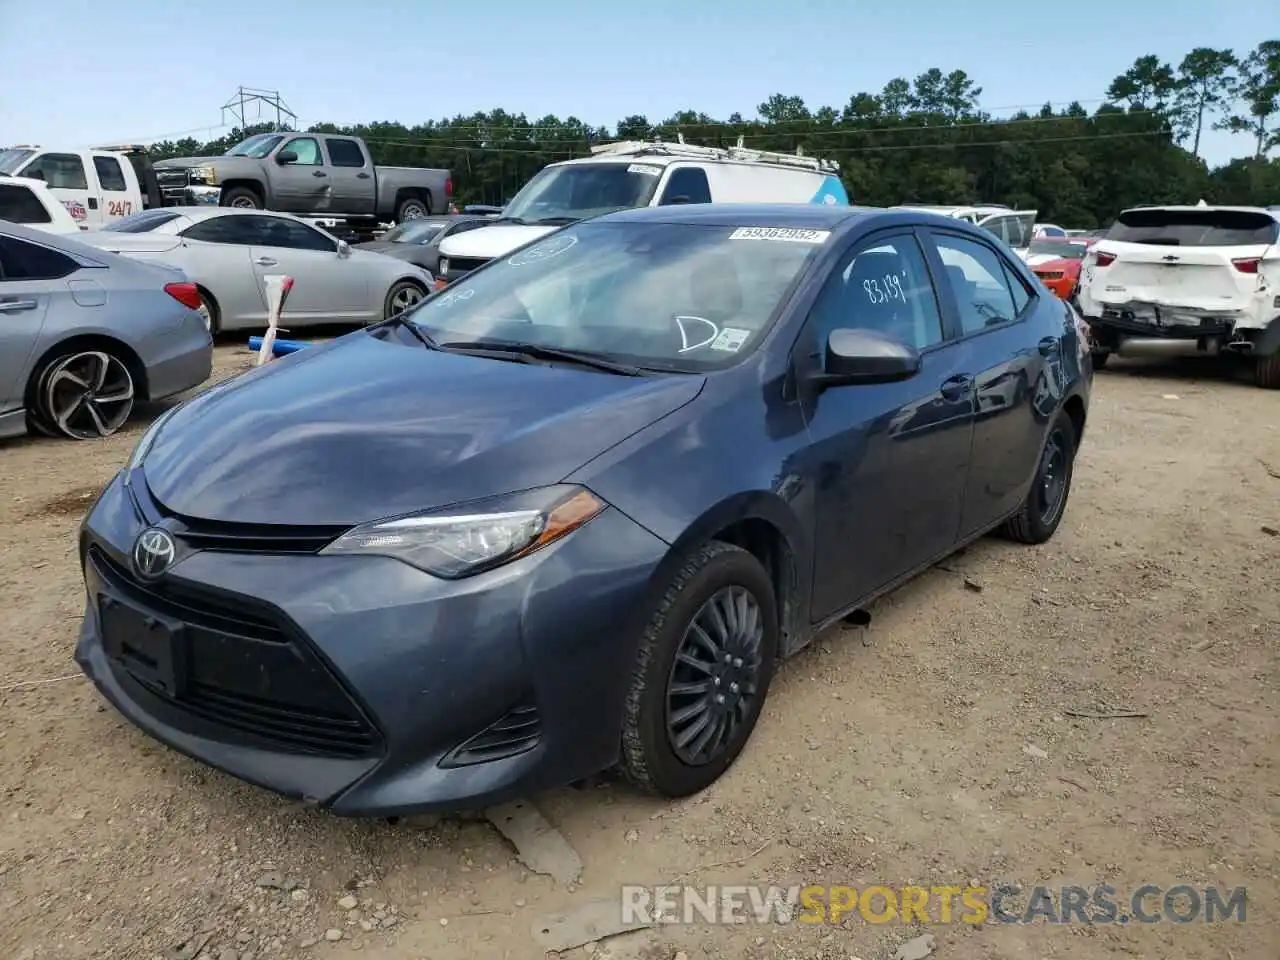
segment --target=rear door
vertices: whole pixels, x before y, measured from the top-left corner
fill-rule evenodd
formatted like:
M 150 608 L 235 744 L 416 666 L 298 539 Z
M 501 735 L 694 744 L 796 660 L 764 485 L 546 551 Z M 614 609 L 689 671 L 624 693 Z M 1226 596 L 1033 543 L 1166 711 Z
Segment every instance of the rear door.
M 136 175 L 130 165 L 122 162 L 119 158 L 108 153 L 95 152 L 90 156 L 100 193 L 100 204 L 101 224 L 106 225 L 140 211 L 142 207 L 140 191 L 137 186 Z
M 283 274 L 294 278 L 295 284 L 287 300 L 288 318 L 282 324 L 363 323 L 379 318 L 373 309 L 365 257 L 355 255 L 344 257 L 338 255 L 338 241 L 322 231 L 295 220 L 267 215 L 256 215 L 240 218 L 252 221 L 253 243 L 250 251 L 259 289 L 263 288 L 266 276 Z
M 91 190 L 91 179 L 81 154 L 44 152 L 37 155 L 23 167 L 19 175 L 42 179 L 75 220 L 82 226 L 93 228 L 100 226 L 102 221 L 101 207 L 96 192 L 96 177 Z
M 373 213 L 376 195 L 376 182 L 372 163 L 358 142 L 346 138 L 326 137 L 324 143 L 330 166 L 328 173 L 332 195 L 331 209 L 335 212 L 361 215 Z
M 0 234 L 0 414 L 22 408 L 31 360 L 38 346 L 50 302 L 55 292 L 66 290 L 65 279 L 79 269 L 74 261 L 59 252 L 7 234 Z

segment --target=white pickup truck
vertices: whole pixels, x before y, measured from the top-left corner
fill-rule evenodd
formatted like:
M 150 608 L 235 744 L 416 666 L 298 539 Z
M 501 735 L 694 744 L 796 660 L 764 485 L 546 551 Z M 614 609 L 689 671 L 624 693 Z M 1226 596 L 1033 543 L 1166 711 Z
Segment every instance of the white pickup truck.
M 53 149 L 27 145 L 0 150 L 0 174 L 42 180 L 76 222 L 87 229 L 99 229 L 114 221 L 141 211 L 146 205 L 137 172 L 127 156 L 119 152 L 94 149 Z

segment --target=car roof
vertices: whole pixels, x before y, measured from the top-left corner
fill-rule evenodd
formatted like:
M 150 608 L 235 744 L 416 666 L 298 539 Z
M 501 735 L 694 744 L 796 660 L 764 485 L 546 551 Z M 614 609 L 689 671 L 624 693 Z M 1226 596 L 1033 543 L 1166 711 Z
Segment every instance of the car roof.
M 751 204 L 727 203 L 681 204 L 626 209 L 592 219 L 609 222 L 654 222 L 700 224 L 724 226 L 762 226 L 831 229 L 864 216 L 890 213 L 884 209 L 851 206 L 801 203 Z
M 207 205 L 190 206 L 154 207 L 139 212 L 155 213 L 168 212 L 196 221 L 207 219 L 216 216 L 238 216 L 253 215 L 277 217 L 292 220 L 314 226 L 304 219 L 288 213 L 277 211 Z

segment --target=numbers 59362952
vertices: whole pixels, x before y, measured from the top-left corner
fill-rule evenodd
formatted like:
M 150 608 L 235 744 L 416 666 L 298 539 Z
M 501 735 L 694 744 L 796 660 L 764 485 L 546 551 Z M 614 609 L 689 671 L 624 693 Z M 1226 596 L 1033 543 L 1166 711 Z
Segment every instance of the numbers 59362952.
M 862 285 L 870 302 L 874 304 L 881 304 L 894 299 L 906 304 L 907 300 L 900 277 L 894 274 L 886 274 L 883 278 L 862 280 Z

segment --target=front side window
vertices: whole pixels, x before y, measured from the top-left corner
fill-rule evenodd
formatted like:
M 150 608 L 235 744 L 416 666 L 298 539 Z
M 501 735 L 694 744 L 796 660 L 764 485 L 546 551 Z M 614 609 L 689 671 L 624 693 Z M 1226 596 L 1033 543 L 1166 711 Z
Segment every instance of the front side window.
M 651 367 L 694 372 L 729 365 L 759 344 L 778 307 L 828 236 L 824 231 L 790 230 L 791 239 L 776 239 L 778 231 L 682 223 L 603 222 L 568 227 L 490 264 L 427 300 L 411 317 L 441 343 L 512 342 L 581 351 Z
M 305 137 L 294 139 L 285 144 L 281 152 L 290 151 L 296 153 L 297 159 L 293 161 L 294 165 L 322 165 L 322 159 L 318 142 L 314 138 Z
M 618 210 L 649 205 L 663 170 L 662 166 L 640 163 L 598 163 L 594 164 L 567 164 L 545 168 L 522 188 L 503 211 L 504 219 L 522 220 L 531 223 L 583 219 Z
M 962 237 L 946 234 L 934 234 L 934 240 L 941 259 L 945 267 L 958 310 L 964 335 L 976 333 L 989 328 L 1013 322 L 1018 312 L 1013 292 L 1010 287 L 1005 269 L 995 251 L 984 244 Z
M 832 330 L 843 328 L 869 329 L 922 350 L 942 341 L 943 335 L 937 300 L 922 250 L 912 234 L 902 234 L 874 240 L 847 257 L 827 281 L 810 315 L 810 322 L 819 347 L 825 346 Z
M 46 153 L 39 156 L 21 171 L 22 176 L 38 178 L 44 180 L 49 187 L 55 189 L 88 190 L 88 184 L 85 169 L 80 156 L 76 154 Z

